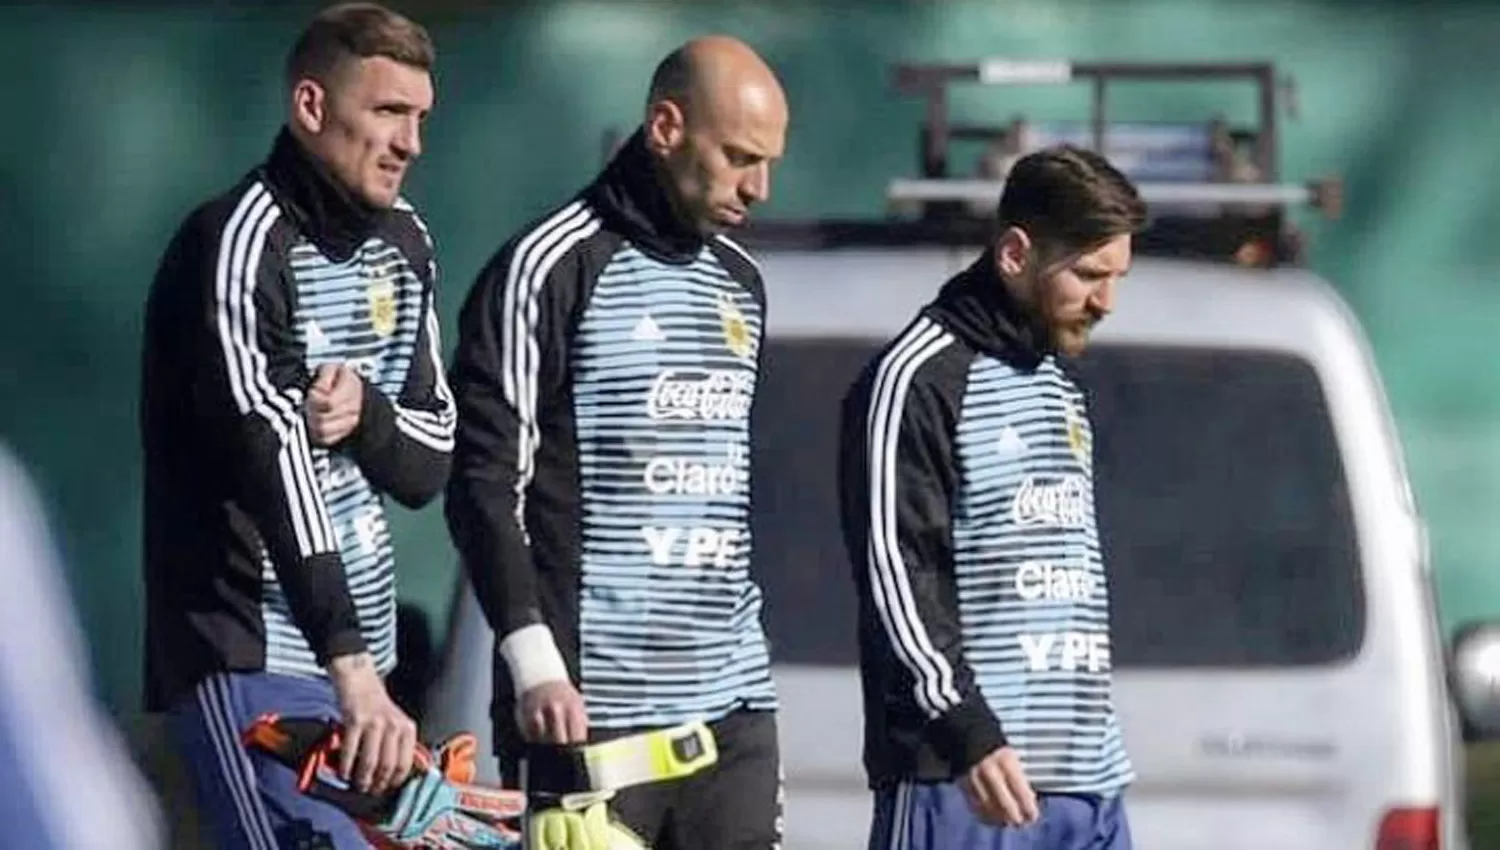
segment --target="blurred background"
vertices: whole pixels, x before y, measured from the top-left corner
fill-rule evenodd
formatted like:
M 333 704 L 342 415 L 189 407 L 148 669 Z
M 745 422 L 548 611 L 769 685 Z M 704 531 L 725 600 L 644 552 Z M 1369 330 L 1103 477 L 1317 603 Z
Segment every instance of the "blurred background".
M 464 2 L 392 3 L 428 25 L 439 48 L 438 104 L 407 191 L 439 240 L 446 345 L 460 301 L 481 264 L 511 231 L 589 179 L 601 163 L 601 134 L 637 122 L 652 66 L 672 47 L 698 33 L 724 31 L 751 41 L 781 73 L 793 106 L 788 152 L 761 218 L 879 214 L 889 178 L 914 175 L 921 100 L 894 95 L 887 66 L 896 61 L 962 61 L 1000 54 L 1024 58 L 1269 60 L 1296 79 L 1296 116 L 1282 124 L 1282 173 L 1292 180 L 1334 172 L 1345 178 L 1346 210 L 1338 221 L 1303 215 L 1310 266 L 1336 284 L 1365 324 L 1387 384 L 1431 541 L 1444 628 L 1500 609 L 1500 379 L 1495 323 L 1500 316 L 1500 160 L 1495 153 L 1500 103 L 1500 6 L 1479 2 L 1396 3 L 1346 0 L 988 0 L 984 2 Z M 0 9 L 0 74 L 5 79 L 0 144 L 0 433 L 36 481 L 54 525 L 89 645 L 98 695 L 115 714 L 134 710 L 139 692 L 141 471 L 135 423 L 142 302 L 160 252 L 190 206 L 230 185 L 265 154 L 284 110 L 280 71 L 284 53 L 318 3 L 56 3 Z M 419 514 L 392 509 L 402 592 L 443 628 L 455 564 L 437 505 Z M 1252 116 L 1257 103 L 1247 86 L 1127 86 L 1111 94 L 1112 120 Z M 1008 103 L 1043 118 L 1053 109 L 1075 116 L 1087 108 L 1087 87 L 1007 93 Z M 953 101 L 959 118 L 987 95 Z

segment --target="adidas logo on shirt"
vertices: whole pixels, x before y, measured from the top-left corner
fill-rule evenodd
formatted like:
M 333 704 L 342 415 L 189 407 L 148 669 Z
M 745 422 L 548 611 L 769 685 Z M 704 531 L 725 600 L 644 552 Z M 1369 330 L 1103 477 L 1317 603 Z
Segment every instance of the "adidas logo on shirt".
M 328 338 L 316 321 L 309 321 L 306 332 L 306 347 L 309 353 L 321 352 L 329 348 L 330 342 Z
M 1006 458 L 1017 458 L 1027 453 L 1029 447 L 1014 427 L 1007 425 L 1002 431 L 996 443 L 996 450 L 999 455 Z
M 665 340 L 665 334 L 649 313 L 644 315 L 635 326 L 632 333 L 632 339 L 639 342 L 661 342 Z

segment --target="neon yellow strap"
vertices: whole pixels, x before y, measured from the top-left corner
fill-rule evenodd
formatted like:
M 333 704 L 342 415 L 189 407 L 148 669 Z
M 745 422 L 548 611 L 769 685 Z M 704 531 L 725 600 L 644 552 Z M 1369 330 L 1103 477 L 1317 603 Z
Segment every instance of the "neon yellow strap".
M 587 771 L 590 790 L 561 795 L 554 806 L 530 811 L 525 822 L 526 850 L 646 850 L 644 843 L 624 826 L 610 819 L 607 805 L 616 790 L 637 785 L 685 778 L 717 762 L 718 752 L 712 731 L 703 722 L 691 722 L 674 727 L 646 732 L 578 748 Z
M 588 746 L 582 749 L 592 788 L 599 791 L 614 790 L 647 783 L 679 779 L 689 776 L 715 763 L 718 755 L 714 735 L 704 722 L 694 721 L 674 727 L 646 732 Z

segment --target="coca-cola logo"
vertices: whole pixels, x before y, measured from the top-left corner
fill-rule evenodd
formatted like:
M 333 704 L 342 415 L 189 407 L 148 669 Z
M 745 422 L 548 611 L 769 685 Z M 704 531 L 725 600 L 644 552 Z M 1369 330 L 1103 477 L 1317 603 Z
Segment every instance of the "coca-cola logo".
M 743 419 L 748 417 L 752 396 L 752 377 L 749 372 L 734 370 L 704 370 L 688 371 L 670 370 L 657 375 L 647 401 L 647 412 L 650 419 L 662 421 L 718 421 Z
M 1043 483 L 1034 476 L 1028 476 L 1019 487 L 1011 506 L 1011 518 L 1017 525 L 1028 526 L 1043 525 L 1061 527 L 1076 527 L 1084 525 L 1087 520 L 1087 479 L 1081 475 L 1070 475 L 1051 483 Z

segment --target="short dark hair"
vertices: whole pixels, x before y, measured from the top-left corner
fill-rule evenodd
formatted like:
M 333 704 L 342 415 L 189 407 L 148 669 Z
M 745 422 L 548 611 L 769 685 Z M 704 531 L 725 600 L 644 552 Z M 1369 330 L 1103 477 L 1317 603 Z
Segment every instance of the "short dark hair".
M 309 78 L 326 83 L 347 61 L 379 56 L 430 72 L 435 62 L 435 48 L 425 28 L 402 15 L 376 3 L 364 2 L 346 2 L 327 7 L 313 19 L 295 43 L 287 59 L 286 72 L 289 85 L 295 85 L 300 79 Z
M 654 70 L 648 92 L 647 105 L 663 100 L 673 100 L 686 111 L 697 69 L 685 45 L 674 50 L 662 59 Z
M 1041 149 L 1017 160 L 1007 175 L 997 211 L 999 228 L 1018 227 L 1043 246 L 1069 254 L 1092 249 L 1116 237 L 1140 232 L 1146 226 L 1147 209 L 1132 181 L 1101 155 L 1083 148 L 1064 144 Z

